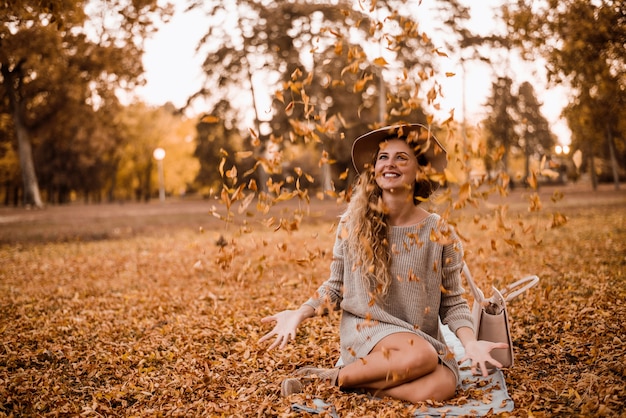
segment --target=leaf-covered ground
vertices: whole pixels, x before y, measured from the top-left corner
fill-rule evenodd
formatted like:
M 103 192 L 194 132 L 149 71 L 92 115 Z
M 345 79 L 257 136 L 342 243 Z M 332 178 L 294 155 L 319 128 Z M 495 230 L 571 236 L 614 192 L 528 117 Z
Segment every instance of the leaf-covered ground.
M 279 213 L 274 223 L 251 219 L 244 225 L 225 225 L 202 218 L 210 216 L 207 209 L 147 228 L 145 217 L 101 220 L 98 206 L 64 209 L 77 211 L 73 219 L 64 223 L 53 217 L 64 210 L 1 212 L 0 285 L 0 416 L 298 416 L 289 408 L 292 401 L 308 403 L 317 395 L 332 403 L 342 417 L 409 416 L 416 407 L 396 401 L 371 399 L 318 385 L 290 399 L 279 398 L 279 380 L 302 365 L 332 366 L 338 356 L 337 316 L 316 318 L 304 323 L 296 342 L 284 350 L 268 352 L 256 342 L 268 329 L 259 319 L 284 308 L 297 307 L 327 277 L 337 207 L 312 203 L 310 215 L 298 223 L 292 212 L 281 214 L 288 219 L 278 228 Z M 532 195 L 518 194 L 519 202 L 510 204 L 508 213 L 497 206 L 457 211 L 450 216 L 464 239 L 468 262 L 481 287 L 500 286 L 529 273 L 540 275 L 541 285 L 510 304 L 517 364 L 505 372 L 508 389 L 517 407 L 510 416 L 625 416 L 626 394 L 626 193 L 617 191 L 609 200 L 594 200 L 595 194 L 581 195 L 575 203 L 543 197 L 543 211 L 529 212 L 527 203 L 534 204 Z M 459 394 L 458 402 L 465 396 L 481 396 L 475 392 Z M 34 217 L 19 224 L 19 216 Z

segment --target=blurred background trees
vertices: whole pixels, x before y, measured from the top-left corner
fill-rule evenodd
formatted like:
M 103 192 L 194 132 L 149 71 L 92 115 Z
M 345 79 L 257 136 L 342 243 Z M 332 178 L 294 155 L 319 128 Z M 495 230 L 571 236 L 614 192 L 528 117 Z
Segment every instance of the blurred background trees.
M 94 197 L 103 192 L 115 166 L 114 158 L 126 138 L 120 135 L 116 119 L 122 110 L 118 95 L 119 91 L 133 89 L 142 78 L 141 41 L 151 32 L 153 21 L 167 16 L 167 10 L 159 7 L 156 0 L 91 2 L 54 0 L 46 2 L 20 0 L 0 4 L 0 72 L 2 79 L 0 111 L 9 118 L 4 119 L 2 142 L 13 143 L 18 157 L 23 182 L 19 188 L 23 203 L 41 207 L 43 202 L 40 190 L 45 190 L 45 200 L 51 203 L 69 202 L 72 191 Z M 7 195 L 16 194 L 14 183 L 5 183 Z
M 576 0 L 535 2 L 528 0 L 518 0 L 503 7 L 503 16 L 510 30 L 509 40 L 514 45 L 520 47 L 525 58 L 530 59 L 544 58 L 546 62 L 547 78 L 553 85 L 565 83 L 572 91 L 571 103 L 563 111 L 572 132 L 572 148 L 583 150 L 585 169 L 591 175 L 593 187 L 597 187 L 598 175 L 611 178 L 618 188 L 621 173 L 623 181 L 626 158 L 626 133 L 623 115 L 626 115 L 626 4 L 621 0 Z
M 353 139 L 370 128 L 400 121 L 429 123 L 452 154 L 448 185 L 495 180 L 536 187 L 538 180 L 563 180 L 552 175 L 570 158 L 557 160 L 553 149 L 558 142 L 541 110 L 541 96 L 529 81 L 513 79 L 501 64 L 491 59 L 490 52 L 498 48 L 531 60 L 545 60 L 549 85 L 566 85 L 572 97 L 564 112 L 572 133 L 570 148 L 585 155 L 579 172 L 589 173 L 595 188 L 598 181 L 613 181 L 618 187 L 626 162 L 625 77 L 626 12 L 623 2 L 578 0 L 537 2 L 518 0 L 505 3 L 500 15 L 507 34 L 476 35 L 469 28 L 470 8 L 462 1 L 435 1 L 432 10 L 405 0 L 355 3 L 347 0 L 332 2 L 188 1 L 188 9 L 206 15 L 206 33 L 196 49 L 203 57 L 204 82 L 182 110 L 170 104 L 155 108 L 133 100 L 133 92 L 145 79 L 141 60 L 145 41 L 156 29 L 156 24 L 171 17 L 174 7 L 155 0 L 76 1 L 53 0 L 4 2 L 0 6 L 0 195 L 4 205 L 31 205 L 128 200 L 147 201 L 157 193 L 156 165 L 151 152 L 158 146 L 166 151 L 165 189 L 168 195 L 229 195 L 228 199 L 243 199 L 248 193 L 280 200 L 285 192 L 308 199 L 307 189 L 321 197 L 343 198 L 353 176 L 349 155 Z M 462 68 L 477 60 L 493 65 L 492 91 L 485 104 L 485 119 L 468 121 L 443 113 L 441 79 L 457 75 L 443 72 L 441 61 L 458 58 Z M 424 20 L 436 21 L 437 37 L 423 29 Z M 189 109 L 201 108 L 200 114 L 189 116 Z

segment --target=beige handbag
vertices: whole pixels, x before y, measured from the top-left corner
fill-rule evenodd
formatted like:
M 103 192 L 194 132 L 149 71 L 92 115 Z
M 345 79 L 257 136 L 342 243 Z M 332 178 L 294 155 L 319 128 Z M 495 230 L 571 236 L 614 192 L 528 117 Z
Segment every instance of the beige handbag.
M 506 304 L 508 302 L 537 284 L 540 279 L 535 275 L 527 276 L 511 284 L 501 291 L 493 287 L 494 294 L 489 298 L 485 299 L 483 292 L 479 289 L 473 280 L 467 265 L 464 265 L 463 272 L 474 298 L 473 312 L 472 310 L 476 339 L 494 342 L 502 342 L 507 343 L 509 347 L 506 349 L 494 349 L 491 353 L 492 357 L 503 365 L 504 369 L 512 366 L 514 362 L 514 355 Z

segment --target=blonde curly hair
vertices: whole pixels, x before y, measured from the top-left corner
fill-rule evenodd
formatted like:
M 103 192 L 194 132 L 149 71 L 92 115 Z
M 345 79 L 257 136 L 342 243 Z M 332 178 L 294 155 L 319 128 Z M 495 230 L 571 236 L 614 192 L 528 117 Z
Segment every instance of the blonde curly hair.
M 386 210 L 382 202 L 382 191 L 375 181 L 373 170 L 364 170 L 358 178 L 354 191 L 344 215 L 343 226 L 346 232 L 344 236 L 347 244 L 347 251 L 352 255 L 355 262 L 353 269 L 359 269 L 363 277 L 370 282 L 370 287 L 374 294 L 382 296 L 386 294 L 390 286 L 392 278 L 389 269 L 391 258 L 391 253 L 388 240 L 388 227 Z
M 369 281 L 373 297 L 384 297 L 389 290 L 392 280 L 390 271 L 391 255 L 391 250 L 388 239 L 389 228 L 388 224 L 387 211 L 382 199 L 382 191 L 375 180 L 374 167 L 377 154 L 372 156 L 372 162 L 359 176 L 349 203 L 343 218 L 343 225 L 344 231 L 342 235 L 346 241 L 348 251 L 355 261 L 354 269 L 360 270 L 362 277 Z M 413 204 L 418 205 L 432 195 L 435 188 L 427 176 L 423 176 L 420 180 L 416 181 L 413 192 Z M 420 166 L 424 167 L 428 165 L 428 160 L 419 152 L 416 157 Z

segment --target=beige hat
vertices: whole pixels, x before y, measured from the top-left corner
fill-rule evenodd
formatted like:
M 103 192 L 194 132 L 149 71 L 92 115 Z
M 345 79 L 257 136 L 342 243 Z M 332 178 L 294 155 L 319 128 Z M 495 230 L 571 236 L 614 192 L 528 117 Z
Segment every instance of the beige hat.
M 419 145 L 425 157 L 435 171 L 439 172 L 443 172 L 447 164 L 446 151 L 442 144 L 437 140 L 428 127 L 420 124 L 398 124 L 377 129 L 369 132 L 357 138 L 354 142 L 352 148 L 352 162 L 358 174 L 365 169 L 366 165 L 371 165 L 374 161 L 376 155 L 379 150 L 379 144 L 385 140 L 397 138 L 405 138 L 409 144 L 415 146 Z

